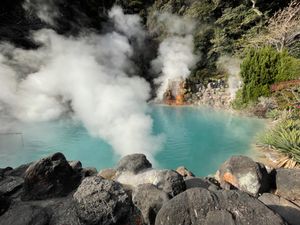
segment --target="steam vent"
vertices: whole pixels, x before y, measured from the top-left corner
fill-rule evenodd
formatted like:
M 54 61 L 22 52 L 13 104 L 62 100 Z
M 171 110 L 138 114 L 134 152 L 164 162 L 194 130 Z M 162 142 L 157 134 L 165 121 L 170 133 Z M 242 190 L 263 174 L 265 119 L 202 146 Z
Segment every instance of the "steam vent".
M 168 105 L 184 105 L 185 103 L 184 95 L 185 93 L 185 82 L 183 79 L 180 79 L 176 80 L 168 80 L 168 87 L 164 94 L 163 99 L 163 103 L 167 104 Z

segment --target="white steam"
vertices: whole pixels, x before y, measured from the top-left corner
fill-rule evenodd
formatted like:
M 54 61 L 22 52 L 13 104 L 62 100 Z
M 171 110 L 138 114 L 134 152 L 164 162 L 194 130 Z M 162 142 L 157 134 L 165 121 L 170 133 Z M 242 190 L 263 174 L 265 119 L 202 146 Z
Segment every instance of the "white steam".
M 161 43 L 159 47 L 158 57 L 152 61 L 152 67 L 154 72 L 162 74 L 154 81 L 159 87 L 157 91 L 157 99 L 162 101 L 163 96 L 169 85 L 169 82 L 180 80 L 187 78 L 190 74 L 191 70 L 195 65 L 198 59 L 198 57 L 194 52 L 193 32 L 196 25 L 193 20 L 186 18 L 166 13 L 158 15 L 158 22 L 162 24 L 167 30 L 167 36 Z
M 47 1 L 35 0 L 25 0 L 25 2 L 23 4 L 24 9 L 30 14 L 33 13 L 37 15 L 39 19 L 40 19 L 46 23 L 51 25 L 54 26 L 55 24 L 55 19 L 59 17 L 59 10 L 57 7 L 57 3 L 58 3 L 62 0 L 51 0 Z
M 217 63 L 218 67 L 224 70 L 228 73 L 228 92 L 229 90 L 231 100 L 233 100 L 235 98 L 236 94 L 236 92 L 240 89 L 242 82 L 240 75 L 240 68 L 241 60 L 234 58 L 226 56 L 223 56 L 219 58 Z
M 57 119 L 71 110 L 76 118 L 78 118 L 91 133 L 104 139 L 114 148 L 119 155 L 124 155 L 139 152 L 151 156 L 160 146 L 161 138 L 152 134 L 152 128 L 153 122 L 148 113 L 148 103 L 150 89 L 149 85 L 143 78 L 135 76 L 130 57 L 133 55 L 133 50 L 126 36 L 113 32 L 102 35 L 90 34 L 86 36 L 77 38 L 68 38 L 61 36 L 50 30 L 41 30 L 33 34 L 33 39 L 41 43 L 43 47 L 29 51 L 16 48 L 6 44 L 1 44 L 0 67 L 0 114 L 7 113 L 23 121 L 41 121 Z M 116 8 L 110 13 L 119 12 L 117 16 L 118 20 L 126 21 L 126 27 L 136 26 L 136 16 L 125 15 Z

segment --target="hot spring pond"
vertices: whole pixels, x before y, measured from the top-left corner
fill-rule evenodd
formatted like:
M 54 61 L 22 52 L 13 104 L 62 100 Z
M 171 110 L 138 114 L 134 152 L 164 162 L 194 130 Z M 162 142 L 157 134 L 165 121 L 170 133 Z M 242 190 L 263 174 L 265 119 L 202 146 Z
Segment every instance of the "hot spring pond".
M 155 155 L 156 167 L 175 169 L 179 166 L 184 165 L 199 176 L 203 176 L 214 173 L 223 161 L 234 154 L 253 155 L 251 148 L 258 132 L 261 132 L 264 128 L 264 121 L 257 119 L 237 116 L 221 111 L 216 111 L 212 109 L 199 107 L 178 107 L 152 106 L 152 110 L 151 114 L 154 121 L 154 133 L 164 133 L 165 141 L 161 150 Z M 33 161 L 57 151 L 61 151 L 66 155 L 67 159 L 74 160 L 80 160 L 85 167 L 90 166 L 100 169 L 114 166 L 119 159 L 110 146 L 102 140 L 97 138 L 91 137 L 83 126 L 69 120 L 62 120 L 53 122 L 19 125 L 15 132 L 21 134 L 0 134 L 0 167 L 10 166 L 15 167 L 21 164 Z

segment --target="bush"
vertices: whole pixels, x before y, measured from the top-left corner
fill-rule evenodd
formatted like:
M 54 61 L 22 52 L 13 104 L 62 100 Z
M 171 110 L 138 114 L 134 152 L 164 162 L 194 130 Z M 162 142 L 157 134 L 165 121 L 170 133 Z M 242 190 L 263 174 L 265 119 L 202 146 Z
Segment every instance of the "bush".
M 251 48 L 246 55 L 245 59 L 241 65 L 241 76 L 243 80 L 244 84 L 242 91 L 242 99 L 244 103 L 248 103 L 250 101 L 257 101 L 260 96 L 270 96 L 270 86 L 277 82 L 290 80 L 297 79 L 300 75 L 299 73 L 300 69 L 300 60 L 288 55 L 286 51 L 282 52 L 278 52 L 270 47 L 263 47 L 265 48 L 257 49 Z
M 283 153 L 293 160 L 299 163 L 300 163 L 300 120 L 294 120 L 288 119 L 290 120 L 285 120 L 281 122 L 267 133 L 260 137 L 260 143 L 264 145 L 272 146 L 273 147 L 282 153 Z

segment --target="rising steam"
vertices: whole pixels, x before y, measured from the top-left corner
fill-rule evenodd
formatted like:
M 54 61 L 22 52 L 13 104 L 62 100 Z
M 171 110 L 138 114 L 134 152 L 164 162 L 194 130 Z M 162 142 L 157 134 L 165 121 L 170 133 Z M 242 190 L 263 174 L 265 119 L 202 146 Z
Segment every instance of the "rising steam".
M 147 102 L 150 97 L 150 86 L 137 72 L 133 57 L 137 50 L 145 49 L 144 42 L 147 35 L 140 22 L 140 17 L 136 15 L 126 15 L 120 7 L 114 6 L 109 13 L 109 18 L 114 25 L 114 30 L 102 35 L 90 33 L 76 37 L 67 37 L 57 34 L 54 30 L 44 29 L 32 33 L 33 42 L 39 43 L 41 47 L 35 50 L 25 50 L 6 43 L 0 43 L 0 117 L 7 116 L 23 121 L 45 121 L 58 119 L 63 116 L 69 115 L 81 121 L 91 134 L 102 138 L 108 142 L 119 155 L 124 155 L 138 152 L 143 153 L 150 157 L 159 149 L 162 141 L 161 136 L 155 136 L 152 132 L 153 121 L 149 114 L 149 108 Z M 194 45 L 192 36 L 195 24 L 192 20 L 168 14 L 159 14 L 158 19 L 167 29 L 167 36 L 161 43 L 158 50 L 158 57 L 152 61 L 152 69 L 162 75 L 154 81 L 159 85 L 157 97 L 160 99 L 167 88 L 169 80 L 188 77 L 191 69 L 195 64 L 198 57 L 193 53 Z M 45 1 L 25 0 L 24 7 L 29 13 L 35 12 L 40 19 L 55 27 L 55 20 L 61 15 L 54 10 L 59 0 L 49 3 Z
M 150 155 L 160 148 L 161 138 L 152 134 L 152 119 L 149 115 L 147 102 L 149 98 L 150 86 L 143 78 L 136 76 L 131 58 L 133 51 L 125 31 L 132 30 L 136 33 L 130 33 L 141 41 L 144 31 L 137 24 L 138 20 L 137 16 L 125 15 L 119 7 L 111 9 L 110 16 L 114 21 L 116 26 L 124 35 L 114 31 L 103 35 L 90 34 L 76 38 L 72 37 L 67 38 L 57 34 L 52 30 L 41 30 L 33 34 L 34 41 L 38 42 L 43 46 L 36 50 L 23 50 L 8 44 L 1 44 L 0 67 L 0 113 L 10 115 L 22 121 L 43 121 L 57 119 L 63 115 L 72 112 L 75 117 L 80 120 L 91 133 L 104 139 L 121 155 L 139 152 Z M 122 30 L 124 24 L 127 28 Z
M 167 29 L 167 36 L 161 43 L 159 47 L 158 57 L 152 61 L 152 67 L 154 72 L 161 74 L 155 81 L 155 82 L 159 87 L 157 91 L 157 99 L 162 100 L 165 92 L 168 88 L 169 82 L 187 78 L 190 74 L 191 70 L 194 66 L 198 60 L 198 56 L 194 52 L 193 32 L 196 24 L 195 25 L 194 21 L 188 18 L 182 18 L 178 16 L 167 13 L 163 13 L 158 15 L 158 23 Z M 172 93 L 175 95 L 177 93 Z

